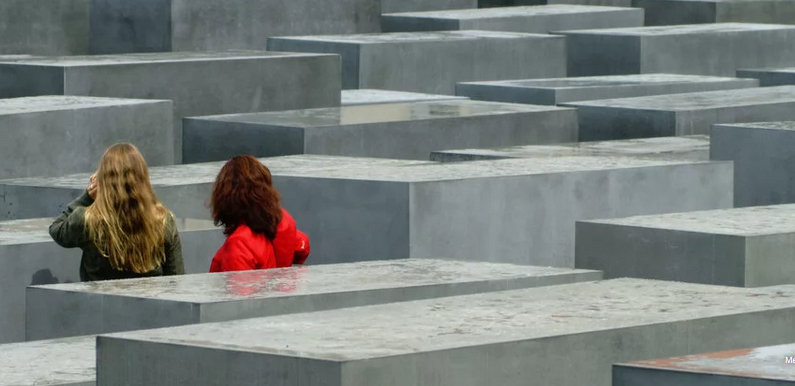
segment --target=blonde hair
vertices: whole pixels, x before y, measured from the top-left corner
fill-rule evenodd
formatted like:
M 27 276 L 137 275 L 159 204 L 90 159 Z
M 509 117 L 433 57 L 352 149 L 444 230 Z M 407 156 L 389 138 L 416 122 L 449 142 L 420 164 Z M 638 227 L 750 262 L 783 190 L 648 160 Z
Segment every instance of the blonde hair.
M 96 176 L 97 191 L 94 203 L 86 209 L 85 219 L 90 240 L 94 243 L 104 257 L 108 259 L 113 268 L 120 271 L 131 271 L 135 273 L 147 273 L 159 267 L 165 260 L 165 222 L 170 213 L 159 201 L 149 180 L 148 168 L 143 157 L 134 145 L 127 143 L 119 143 L 108 148 L 100 161 Z

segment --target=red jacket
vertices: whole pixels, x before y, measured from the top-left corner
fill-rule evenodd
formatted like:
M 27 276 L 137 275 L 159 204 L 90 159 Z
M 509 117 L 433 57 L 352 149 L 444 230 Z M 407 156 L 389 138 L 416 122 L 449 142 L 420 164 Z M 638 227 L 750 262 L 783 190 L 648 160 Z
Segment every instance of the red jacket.
M 211 263 L 210 272 L 224 272 L 288 267 L 294 264 L 303 264 L 309 255 L 310 249 L 309 239 L 306 234 L 297 230 L 295 221 L 287 211 L 282 208 L 283 216 L 277 228 L 277 234 L 273 241 L 261 234 L 255 234 L 247 225 L 242 224 L 231 234 L 227 238 L 225 242 L 215 255 Z

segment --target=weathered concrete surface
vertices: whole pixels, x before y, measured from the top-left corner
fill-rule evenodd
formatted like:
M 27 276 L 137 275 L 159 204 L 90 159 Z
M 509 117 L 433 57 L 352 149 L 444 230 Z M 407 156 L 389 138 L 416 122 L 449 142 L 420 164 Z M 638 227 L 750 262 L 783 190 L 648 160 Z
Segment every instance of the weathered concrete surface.
M 790 68 L 781 68 L 759 69 L 741 69 L 737 71 L 737 76 L 745 78 L 754 78 L 759 80 L 761 86 L 765 87 L 785 85 L 795 85 L 795 67 Z
M 261 0 L 257 1 L 237 0 L 220 1 L 212 0 L 149 0 L 144 3 L 134 3 L 124 0 L 91 0 L 90 15 L 91 34 L 89 47 L 92 54 L 181 51 L 222 51 L 232 49 L 264 49 L 267 37 L 274 36 L 311 34 L 344 34 L 380 32 L 381 0 L 331 0 L 318 2 L 313 0 Z
M 46 95 L 69 95 L 172 100 L 174 105 L 174 150 L 177 164 L 182 160 L 182 118 L 186 116 L 253 112 L 338 106 L 340 99 L 340 59 L 334 55 L 251 51 L 229 51 L 224 52 L 186 52 L 94 56 L 25 58 L 0 62 L 0 98 Z
M 468 30 L 431 32 L 314 36 L 278 37 L 268 39 L 268 49 L 280 51 L 322 52 L 342 55 L 342 85 L 344 89 L 368 88 L 455 95 L 455 82 L 485 80 L 542 78 L 566 76 L 566 56 L 565 39 L 559 36 L 505 32 Z
M 478 0 L 382 0 L 381 5 L 381 10 L 382 14 L 388 13 L 405 12 L 417 12 L 450 9 L 456 9 L 478 8 Z
M 717 23 L 672 26 L 564 31 L 559 33 L 567 37 L 568 76 L 618 75 L 658 73 L 670 73 L 724 76 L 735 76 L 736 70 L 743 68 L 762 68 L 791 66 L 795 61 L 795 26 L 789 25 L 738 23 Z
M 644 9 L 646 18 L 644 23 L 649 26 L 713 23 L 738 22 L 749 23 L 795 24 L 795 2 L 788 0 L 632 0 L 632 6 Z
M 0 55 L 5 54 L 64 55 L 80 55 L 88 53 L 89 27 L 89 6 L 90 0 L 61 0 L 57 1 L 45 0 L 3 0 L 0 4 Z
M 483 9 L 469 9 L 384 14 L 382 20 L 384 32 L 404 32 L 454 30 L 487 30 L 520 32 L 545 34 L 551 31 L 606 28 L 639 27 L 644 25 L 643 11 L 639 9 L 615 7 L 598 7 L 579 5 L 539 5 L 541 6 L 502 7 Z
M 79 282 L 79 269 L 81 254 L 80 248 L 66 249 L 59 246 L 49 237 L 48 228 L 54 218 L 42 218 L 0 222 L 0 343 L 23 341 L 25 337 L 25 287 L 32 285 Z M 221 230 L 214 227 L 211 221 L 187 219 L 177 219 L 183 251 L 186 273 L 201 273 L 208 272 L 211 258 L 225 240 Z
M 512 158 L 542 158 L 558 156 L 562 157 L 575 156 L 626 156 L 661 159 L 701 161 L 709 160 L 710 146 L 710 137 L 705 135 L 670 137 L 662 137 L 609 141 L 568 143 L 555 145 L 536 145 L 486 149 L 467 149 L 443 151 L 436 151 L 431 154 L 430 161 L 441 162 L 454 162 Z
M 149 166 L 174 165 L 174 127 L 172 122 L 173 106 L 170 101 L 62 96 L 42 96 L 25 98 L 0 99 L 0 135 L 4 140 L 0 141 L 0 179 L 39 176 L 54 176 L 95 170 L 100 159 L 110 145 L 121 141 L 134 142 L 145 158 Z
M 577 116 L 576 109 L 460 100 L 355 106 L 248 114 L 196 117 L 186 118 L 183 122 L 184 161 L 188 163 L 225 160 L 239 154 L 249 154 L 259 157 L 270 157 L 297 154 L 309 154 L 427 160 L 432 151 L 465 147 L 482 147 L 569 142 L 577 140 Z
M 90 173 L 83 173 L 58 177 L 9 179 L 0 181 L 0 194 L 3 198 L 0 202 L 0 220 L 7 220 L 54 216 L 59 215 L 74 198 L 80 195 L 86 186 Z M 211 193 L 211 186 L 225 161 L 209 163 L 155 167 L 149 169 L 150 180 L 159 199 L 179 217 L 203 219 L 210 219 L 210 213 L 206 205 Z M 411 165 L 431 162 L 364 158 L 302 155 L 259 159 L 271 170 L 278 189 L 281 175 L 319 169 L 376 167 L 395 165 Z M 282 191 L 283 197 L 291 193 Z
M 607 278 L 628 277 L 746 287 L 759 287 L 795 283 L 795 261 L 791 258 L 795 247 L 795 205 L 782 205 L 656 215 L 604 220 L 579 221 L 576 225 L 575 267 L 604 270 Z
M 625 279 L 547 287 L 302 314 L 113 334 L 98 337 L 97 386 L 119 384 L 148 386 L 173 385 L 179 380 L 196 386 L 222 384 L 230 386 L 257 384 L 280 385 L 320 382 L 345 386 L 380 385 L 384 386 L 457 385 L 527 385 L 531 376 L 535 385 L 610 386 L 612 363 L 771 344 L 795 339 L 791 318 L 795 317 L 793 297 L 726 287 Z M 174 366 L 169 358 L 182 357 L 181 366 Z M 230 371 L 240 376 L 230 383 Z M 685 335 L 687 339 L 670 338 Z M 150 371 L 139 371 L 146 365 Z
M 613 386 L 666 385 L 697 386 L 782 386 L 795 384 L 795 345 L 791 344 L 723 351 L 661 359 L 632 362 L 615 365 L 613 371 Z
M 739 207 L 795 203 L 795 144 L 795 120 L 787 122 L 769 122 L 728 125 L 713 125 L 711 132 L 710 158 L 714 160 L 729 160 L 735 163 L 735 206 Z
M 0 386 L 95 386 L 95 347 L 96 336 L 86 336 L 82 337 L 11 344 L 0 345 L 0 363 L 2 363 L 2 377 L 0 377 Z
M 562 106 L 577 107 L 579 120 L 579 141 L 586 141 L 703 134 L 709 134 L 712 124 L 788 120 L 795 120 L 795 86 L 780 86 L 683 94 L 665 95 L 580 102 L 560 104 Z
M 547 4 L 577 4 L 581 5 L 602 6 L 627 7 L 632 7 L 632 0 L 547 0 Z
M 365 262 L 211 274 L 31 287 L 27 289 L 27 309 L 26 340 L 33 340 L 214 322 L 396 302 L 598 280 L 602 278 L 600 272 L 592 271 L 432 259 L 408 259 L 405 260 Z
M 759 82 L 752 79 L 670 74 L 637 74 L 635 75 L 624 75 L 546 79 L 492 81 L 490 82 L 461 82 L 456 85 L 456 94 L 477 100 L 548 105 L 570 102 L 686 93 L 702 92 L 757 87 Z
M 451 100 L 467 100 L 467 97 L 446 95 L 418 93 L 388 90 L 368 89 L 352 89 L 350 90 L 342 90 L 341 95 L 341 106 L 367 105 L 371 104 L 402 103 L 428 101 Z

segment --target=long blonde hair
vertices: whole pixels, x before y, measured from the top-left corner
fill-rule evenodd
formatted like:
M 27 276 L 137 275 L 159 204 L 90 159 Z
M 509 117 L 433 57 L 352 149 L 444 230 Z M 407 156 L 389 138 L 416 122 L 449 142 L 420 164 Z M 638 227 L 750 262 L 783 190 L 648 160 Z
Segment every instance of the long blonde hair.
M 119 143 L 108 148 L 100 161 L 96 176 L 97 191 L 94 203 L 86 209 L 85 218 L 89 237 L 115 270 L 143 273 L 149 272 L 160 266 L 165 260 L 165 222 L 169 212 L 159 201 L 149 180 L 148 168 L 143 157 L 134 145 L 127 143 Z

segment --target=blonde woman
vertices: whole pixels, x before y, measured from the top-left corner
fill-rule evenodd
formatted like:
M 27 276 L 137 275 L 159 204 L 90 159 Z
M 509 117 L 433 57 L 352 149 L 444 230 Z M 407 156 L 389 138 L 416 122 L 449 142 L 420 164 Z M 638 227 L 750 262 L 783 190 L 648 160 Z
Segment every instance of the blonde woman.
M 92 281 L 154 276 L 184 274 L 181 245 L 174 216 L 158 200 L 150 183 L 146 162 L 136 147 L 128 143 L 119 143 L 107 149 L 101 160 L 96 174 L 91 176 L 87 189 L 81 196 L 67 206 L 67 210 L 56 219 L 49 229 L 50 234 L 56 243 L 66 248 L 80 247 L 83 251 L 80 269 L 81 281 Z

